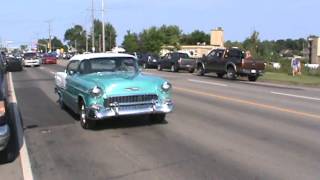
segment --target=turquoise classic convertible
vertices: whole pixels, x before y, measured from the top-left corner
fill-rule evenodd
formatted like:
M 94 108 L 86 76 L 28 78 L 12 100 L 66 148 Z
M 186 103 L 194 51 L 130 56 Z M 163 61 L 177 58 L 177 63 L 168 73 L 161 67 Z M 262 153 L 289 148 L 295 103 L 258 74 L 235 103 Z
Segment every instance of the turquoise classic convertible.
M 127 54 L 109 53 L 94 53 L 92 54 L 76 55 L 71 59 L 66 68 L 65 72 L 57 72 L 55 75 L 55 91 L 59 96 L 59 103 L 62 109 L 67 107 L 79 115 L 81 126 L 86 129 L 94 128 L 96 121 L 106 119 L 112 117 L 134 115 L 148 115 L 152 121 L 160 122 L 165 120 L 165 114 L 173 111 L 173 104 L 171 96 L 171 90 L 172 86 L 168 81 L 161 78 L 142 74 L 138 67 L 136 57 Z

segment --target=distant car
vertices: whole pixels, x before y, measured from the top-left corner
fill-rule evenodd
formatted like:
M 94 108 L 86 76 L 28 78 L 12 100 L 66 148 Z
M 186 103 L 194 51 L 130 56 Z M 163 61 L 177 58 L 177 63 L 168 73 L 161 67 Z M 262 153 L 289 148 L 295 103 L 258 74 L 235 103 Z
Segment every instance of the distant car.
M 22 58 L 12 57 L 8 58 L 7 59 L 7 70 L 11 72 L 14 71 L 22 71 L 23 69 L 23 63 Z
M 172 73 L 173 72 L 177 72 L 180 70 L 186 70 L 190 72 L 191 73 L 193 73 L 195 68 L 195 64 L 196 60 L 195 59 L 191 59 L 187 53 L 174 52 L 172 53 L 168 53 L 159 61 L 157 69 L 160 71 L 161 71 L 164 69 L 170 69 Z
M 57 58 L 55 54 L 45 54 L 42 58 L 42 64 L 57 64 Z
M 41 62 L 41 60 L 37 55 L 37 53 L 33 52 L 28 52 L 30 53 L 25 53 L 23 56 L 23 62 L 24 66 L 29 66 L 33 67 L 36 66 L 40 66 Z
M 160 58 L 159 57 L 158 55 L 151 53 L 145 53 L 147 54 L 143 54 L 138 57 L 139 58 L 138 62 L 140 66 L 141 66 L 145 69 L 150 68 L 157 68 L 158 63 Z
M 71 59 L 64 72 L 57 72 L 55 76 L 56 88 L 56 92 L 59 96 L 59 102 L 62 109 L 66 106 L 73 111 L 80 115 L 80 124 L 85 129 L 94 127 L 96 121 L 105 120 L 112 117 L 130 116 L 137 115 L 148 115 L 152 121 L 159 122 L 165 121 L 166 114 L 173 111 L 173 103 L 171 95 L 172 85 L 166 80 L 159 77 L 142 74 L 139 70 L 136 57 L 128 54 L 116 53 L 94 53 L 90 54 L 76 55 Z
M 0 148 L 1 158 L 8 158 L 7 155 L 7 147 L 6 149 L 9 140 L 10 134 L 10 129 L 6 118 L 6 114 L 5 95 L 5 82 L 4 84 L 6 68 L 5 65 L 5 60 L 3 55 L 0 55 Z

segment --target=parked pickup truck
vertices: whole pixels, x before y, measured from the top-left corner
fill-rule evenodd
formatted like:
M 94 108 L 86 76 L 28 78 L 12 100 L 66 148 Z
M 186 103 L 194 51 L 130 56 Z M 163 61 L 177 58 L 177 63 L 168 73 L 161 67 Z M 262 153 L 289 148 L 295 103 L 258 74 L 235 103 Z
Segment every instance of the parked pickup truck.
M 227 49 L 215 49 L 211 51 L 208 55 L 202 58 L 197 60 L 196 65 L 196 71 L 197 75 L 202 76 L 206 73 L 215 72 L 221 79 L 225 74 L 227 78 L 232 80 L 237 78 L 239 76 L 243 76 L 248 77 L 248 81 L 256 81 L 262 74 L 265 68 L 264 62 L 262 61 L 255 60 L 249 57 L 245 57 L 245 53 L 241 49 L 237 48 L 231 48 Z
M 173 72 L 177 72 L 180 70 L 186 70 L 193 74 L 194 70 L 194 66 L 196 61 L 195 59 L 191 59 L 187 53 L 174 52 L 172 53 L 167 53 L 158 63 L 158 67 L 156 68 L 160 71 L 162 71 L 164 69 L 170 69 L 172 73 Z

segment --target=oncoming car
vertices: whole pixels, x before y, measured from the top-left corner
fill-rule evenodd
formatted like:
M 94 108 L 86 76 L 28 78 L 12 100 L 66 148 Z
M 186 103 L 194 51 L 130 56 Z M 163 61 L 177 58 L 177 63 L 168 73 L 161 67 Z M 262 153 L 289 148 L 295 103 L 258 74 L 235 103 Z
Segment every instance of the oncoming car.
M 59 97 L 59 102 L 62 109 L 66 106 L 80 116 L 80 120 L 81 126 L 85 129 L 89 129 L 94 127 L 96 121 L 103 120 L 113 117 L 133 115 L 148 115 L 152 121 L 161 122 L 165 121 L 166 114 L 173 111 L 173 104 L 171 96 L 171 84 L 166 80 L 155 76 L 143 75 L 138 68 L 137 60 L 134 56 L 126 54 L 108 53 L 96 53 L 92 54 L 77 55 L 72 58 L 67 66 L 65 72 L 56 72 L 55 79 L 56 86 L 55 90 Z

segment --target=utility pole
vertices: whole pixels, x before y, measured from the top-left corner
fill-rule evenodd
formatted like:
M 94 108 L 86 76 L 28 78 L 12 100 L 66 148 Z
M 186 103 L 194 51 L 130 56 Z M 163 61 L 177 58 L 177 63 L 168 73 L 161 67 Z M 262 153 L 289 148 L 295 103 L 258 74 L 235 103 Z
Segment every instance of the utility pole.
M 91 8 L 92 14 L 92 33 L 91 31 L 92 35 L 92 52 L 95 52 L 95 44 L 94 31 L 95 31 L 94 28 L 94 0 L 92 0 L 92 10 Z
M 105 46 L 105 28 L 104 15 L 105 11 L 104 4 L 104 0 L 101 0 L 102 6 L 102 51 L 105 52 L 106 51 Z
M 86 32 L 85 36 L 86 34 L 86 52 L 89 52 L 88 47 L 88 33 Z
M 49 20 L 45 22 L 49 23 L 48 24 L 49 39 L 49 43 L 48 44 L 50 53 L 52 50 L 51 37 L 51 26 L 52 20 Z
M 101 43 L 101 34 L 99 34 L 99 52 L 103 51 L 102 50 Z

